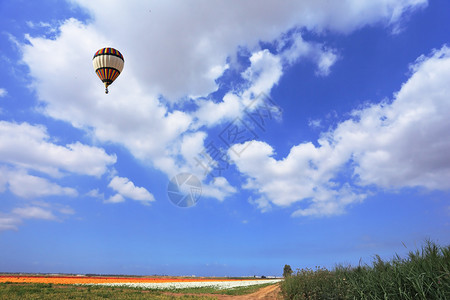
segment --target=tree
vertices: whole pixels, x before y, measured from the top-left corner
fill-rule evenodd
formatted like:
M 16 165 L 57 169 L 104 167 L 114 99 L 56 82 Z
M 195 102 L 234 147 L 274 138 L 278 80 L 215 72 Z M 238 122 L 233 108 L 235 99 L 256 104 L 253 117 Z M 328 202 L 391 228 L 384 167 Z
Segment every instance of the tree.
M 291 276 L 293 272 L 293 271 L 290 265 L 285 265 L 283 271 L 283 277 L 286 277 L 284 278 Z

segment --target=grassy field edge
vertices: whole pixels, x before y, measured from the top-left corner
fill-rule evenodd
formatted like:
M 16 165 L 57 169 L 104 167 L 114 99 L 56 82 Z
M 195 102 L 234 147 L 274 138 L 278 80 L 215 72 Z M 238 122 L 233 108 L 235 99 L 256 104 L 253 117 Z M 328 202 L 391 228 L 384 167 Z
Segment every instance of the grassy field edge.
M 440 246 L 433 242 L 427 240 L 420 250 L 410 251 L 406 258 L 401 258 L 398 254 L 390 261 L 384 261 L 376 254 L 371 265 L 360 265 L 356 267 L 338 265 L 331 271 L 324 268 L 298 270 L 294 275 L 287 277 L 281 285 L 282 293 L 285 299 L 368 299 L 372 300 L 381 299 L 429 300 L 434 299 L 450 299 L 450 246 Z

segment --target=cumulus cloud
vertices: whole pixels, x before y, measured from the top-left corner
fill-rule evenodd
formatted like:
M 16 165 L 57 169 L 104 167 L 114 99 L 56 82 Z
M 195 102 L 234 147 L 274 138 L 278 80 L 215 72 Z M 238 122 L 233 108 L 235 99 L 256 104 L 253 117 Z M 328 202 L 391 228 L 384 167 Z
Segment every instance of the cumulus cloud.
M 217 177 L 207 185 L 202 186 L 202 196 L 214 198 L 220 201 L 223 201 L 224 199 L 237 192 L 236 188 L 230 185 L 226 178 L 222 177 Z
M 427 0 L 412 0 L 360 1 L 356 4 L 350 0 L 335 2 L 323 0 L 291 1 L 283 3 L 276 1 L 239 1 L 196 1 L 188 3 L 177 1 L 169 1 L 146 3 L 134 0 L 112 5 L 107 1 L 72 0 L 89 11 L 93 17 L 93 23 L 89 27 L 103 34 L 113 34 L 115 42 L 128 56 L 127 62 L 136 73 L 138 78 L 145 78 L 149 83 L 146 88 L 153 93 L 160 93 L 171 99 L 177 99 L 186 95 L 205 95 L 218 88 L 210 73 L 221 74 L 212 70 L 223 70 L 227 59 L 239 45 L 253 49 L 260 40 L 271 41 L 275 39 L 283 32 L 295 27 L 317 31 L 332 30 L 346 33 L 366 25 L 381 22 L 388 24 L 395 24 L 405 12 L 420 8 L 427 4 Z M 110 22 L 113 16 L 119 16 L 123 22 Z
M 333 139 L 342 143 L 358 143 L 363 149 L 355 149 L 353 158 L 357 165 L 355 172 L 361 185 L 368 185 L 373 184 L 387 188 L 411 187 L 422 186 L 431 189 L 450 189 L 450 158 L 448 154 L 450 150 L 450 121 L 448 117 L 450 113 L 450 87 L 446 79 L 450 76 L 450 48 L 445 46 L 435 51 L 429 56 L 421 56 L 411 67 L 412 75 L 395 96 L 392 104 L 386 103 L 372 106 L 354 113 L 355 119 L 344 123 L 336 129 Z
M 229 122 L 234 119 L 243 116 L 245 111 L 254 109 L 255 105 L 251 106 L 262 95 L 269 94 L 271 89 L 277 84 L 283 73 L 282 55 L 277 55 L 273 54 L 266 49 L 254 53 L 249 57 L 250 66 L 241 73 L 241 77 L 245 80 L 245 88 L 239 90 L 231 91 L 225 94 L 222 101 L 216 103 L 210 100 L 201 100 L 197 102 L 199 107 L 193 114 L 196 122 L 193 128 L 197 128 L 201 126 L 213 127 L 225 122 Z
M 104 199 L 104 194 L 102 193 L 100 193 L 99 189 L 94 189 L 92 190 L 91 190 L 85 194 L 88 198 L 89 197 L 100 199 Z
M 74 213 L 73 209 L 69 207 L 65 206 L 57 205 L 42 202 L 40 203 L 36 203 L 32 205 L 21 206 L 13 209 L 8 213 L 4 213 L 0 212 L 0 231 L 11 230 L 18 230 L 18 226 L 22 224 L 24 220 L 29 219 L 34 219 L 52 221 L 57 221 L 61 220 L 61 215 L 69 215 Z
M 44 178 L 28 174 L 23 170 L 9 170 L 6 168 L 0 168 L 3 175 L 4 179 L 8 184 L 10 191 L 17 196 L 24 198 L 35 198 L 48 196 L 63 195 L 73 197 L 78 195 L 77 191 L 73 188 L 67 187 L 63 187 Z
M 97 49 L 108 43 L 105 39 L 100 37 L 93 27 L 88 27 L 76 20 L 70 19 L 60 27 L 61 33 L 58 39 L 54 40 L 42 38 L 30 38 L 31 45 L 24 46 L 24 61 L 30 66 L 32 76 L 40 79 L 37 89 L 39 98 L 46 103 L 43 112 L 51 117 L 67 121 L 77 128 L 89 131 L 100 141 L 119 143 L 127 147 L 134 156 L 166 172 L 170 172 L 176 167 L 168 152 L 167 146 L 173 143 L 176 138 L 188 129 L 192 118 L 184 112 L 178 111 L 170 112 L 167 107 L 161 105 L 157 97 L 147 93 L 143 89 L 147 84 L 137 85 L 139 81 L 128 65 L 128 60 L 125 56 L 125 68 L 124 73 L 128 72 L 127 76 L 121 76 L 113 86 L 119 86 L 122 78 L 124 84 L 115 91 L 111 88 L 111 93 L 105 97 L 100 82 L 92 70 L 91 62 L 92 54 L 92 49 Z M 66 74 L 73 70 L 73 65 L 83 66 L 76 72 L 72 72 L 73 77 L 65 78 L 59 74 Z M 55 55 L 61 59 L 56 68 L 50 66 L 54 64 Z M 81 36 L 85 37 L 84 43 L 73 43 Z M 70 61 L 64 60 L 68 56 L 72 57 Z M 54 51 L 53 55 L 48 55 L 48 51 Z
M 12 211 L 12 213 L 24 219 L 37 219 L 52 220 L 56 219 L 56 218 L 51 211 L 46 210 L 40 207 L 34 207 L 31 206 L 27 207 L 17 208 Z
M 115 163 L 116 159 L 115 155 L 108 155 L 103 149 L 95 147 L 84 145 L 78 142 L 64 146 L 58 145 L 50 141 L 50 137 L 43 126 L 35 125 L 31 125 L 27 123 L 16 123 L 4 121 L 0 121 L 0 161 L 18 166 L 43 172 L 53 176 L 59 176 L 63 171 L 80 174 L 95 176 L 100 176 L 105 172 L 108 166 Z
M 210 99 L 200 99 L 197 103 L 199 107 L 194 114 L 198 121 L 196 125 L 198 127 L 204 125 L 210 127 L 214 126 L 221 123 L 232 119 L 242 114 L 242 104 L 241 100 L 239 96 L 233 93 L 227 93 L 220 102 L 216 103 Z
M 0 231 L 11 230 L 17 230 L 18 227 L 17 227 L 21 222 L 21 221 L 18 217 L 10 216 L 9 215 L 0 213 Z
M 330 69 L 333 64 L 337 61 L 338 57 L 338 56 L 333 50 L 322 51 L 318 59 L 318 65 L 317 69 L 316 74 L 322 76 L 326 76 L 330 73 Z
M 446 190 L 450 188 L 450 160 L 448 154 L 450 150 L 450 102 L 448 97 L 450 90 L 447 80 L 450 75 L 450 49 L 444 45 L 440 50 L 436 50 L 429 56 L 421 56 L 411 67 L 412 75 L 394 96 L 391 102 L 386 101 L 356 110 L 352 113 L 352 118 L 337 125 L 335 129 L 322 134 L 317 146 L 310 142 L 293 146 L 286 157 L 278 160 L 274 158 L 275 150 L 265 142 L 257 141 L 247 142 L 248 146 L 241 156 L 229 153 L 241 173 L 248 178 L 244 188 L 251 189 L 262 197 L 250 200 L 262 210 L 268 210 L 271 205 L 288 206 L 295 204 L 300 207 L 293 215 L 297 216 L 342 214 L 348 206 L 361 201 L 367 196 L 364 187 L 371 186 L 387 189 L 397 189 L 407 187 L 424 187 L 430 189 Z M 351 168 L 353 175 L 343 181 L 337 178 L 344 167 Z
M 155 201 L 154 196 L 143 187 L 136 187 L 133 182 L 132 182 L 127 178 L 116 176 L 110 181 L 108 186 L 117 192 L 117 194 L 108 200 L 108 202 L 120 202 L 124 201 L 123 197 L 129 198 L 133 200 L 141 201 L 145 203 Z
M 3 97 L 5 97 L 7 94 L 7 90 L 3 88 L 0 88 L 0 98 Z
M 340 168 L 348 157 L 326 145 L 317 149 L 312 143 L 305 143 L 293 147 L 284 159 L 277 160 L 273 157 L 275 153 L 273 148 L 265 142 L 257 141 L 247 142 L 245 151 L 239 156 L 230 151 L 230 155 L 235 162 L 239 171 L 246 176 L 247 180 L 243 187 L 254 191 L 261 196 L 255 199 L 248 199 L 263 211 L 269 210 L 272 204 L 283 207 L 287 207 L 301 201 L 305 202 L 312 201 L 308 206 L 307 211 L 316 215 L 328 215 L 342 213 L 345 206 L 363 199 L 364 195 L 356 193 L 347 186 L 337 183 L 334 179 Z
M 282 3 L 278 1 L 239 1 L 198 1 L 186 3 L 178 1 L 164 1 L 148 3 L 132 0 L 125 3 L 105 1 L 71 0 L 75 4 L 87 10 L 91 17 L 86 23 L 73 19 L 66 20 L 57 26 L 58 35 L 51 38 L 27 36 L 28 43 L 20 45 L 24 62 L 29 68 L 33 86 L 41 104 L 40 110 L 49 117 L 71 123 L 75 127 L 87 131 L 100 142 L 110 142 L 123 145 L 137 158 L 171 176 L 186 169 L 189 165 L 184 155 L 191 154 L 184 146 L 191 142 L 199 146 L 202 139 L 189 140 L 192 132 L 203 126 L 211 127 L 236 116 L 245 105 L 261 92 L 268 92 L 281 78 L 284 67 L 304 56 L 317 62 L 317 75 L 327 75 L 338 57 L 336 52 L 319 43 L 304 41 L 299 31 L 284 41 L 285 45 L 276 53 L 261 48 L 260 41 L 274 42 L 294 28 L 323 32 L 328 30 L 347 33 L 366 25 L 382 22 L 388 25 L 396 24 L 404 13 L 426 6 L 427 0 L 411 0 L 361 1 L 356 5 L 352 0 L 335 2 L 323 0 L 294 1 Z M 111 93 L 105 97 L 101 84 L 91 68 L 92 53 L 106 45 L 118 48 L 125 55 L 125 70 L 111 87 Z M 218 88 L 217 80 L 229 67 L 229 61 L 240 47 L 248 48 L 250 65 L 241 75 L 248 83 L 241 89 L 230 91 L 217 104 L 202 100 Z M 100 162 L 90 161 L 99 168 L 76 168 L 71 160 L 61 163 L 50 160 L 44 164 L 35 164 L 33 157 L 21 162 L 27 167 L 31 166 L 54 176 L 61 168 L 71 172 L 90 172 L 101 175 L 105 166 L 112 162 L 111 157 L 97 151 Z M 83 153 L 96 151 L 80 144 L 46 147 L 58 153 Z M 172 104 L 192 97 L 199 110 L 187 113 L 174 109 Z M 122 22 L 110 22 L 119 17 Z M 211 193 L 221 197 L 225 194 Z M 19 160 L 11 154 L 11 159 Z
M 125 198 L 120 194 L 117 193 L 117 194 L 112 195 L 112 196 L 105 200 L 104 199 L 104 203 L 118 203 L 125 202 Z
M 64 187 L 52 182 L 45 178 L 29 174 L 23 169 L 16 169 L 4 166 L 0 166 L 0 193 L 4 193 L 7 188 L 15 195 L 22 198 L 32 199 L 41 197 L 52 196 L 58 196 L 63 195 L 73 197 L 78 194 L 74 188 L 68 187 Z
M 76 197 L 79 193 L 75 188 L 58 184 L 59 177 L 77 174 L 98 177 L 105 173 L 109 166 L 115 163 L 116 159 L 115 155 L 109 155 L 101 148 L 85 145 L 78 142 L 64 146 L 56 144 L 48 134 L 45 127 L 38 125 L 31 125 L 27 123 L 19 123 L 0 121 L 0 193 L 7 191 L 18 198 L 24 199 L 33 203 L 20 206 L 13 209 L 8 213 L 0 213 L 0 230 L 15 230 L 28 219 L 50 220 L 55 221 L 61 220 L 61 215 L 70 215 L 75 213 L 73 209 L 67 206 L 54 203 L 36 202 L 36 199 L 45 199 L 52 196 Z
M 186 134 L 183 136 L 180 148 L 180 152 L 186 160 L 190 159 L 192 158 L 203 150 L 204 141 L 206 137 L 206 133 L 201 131 L 198 131 L 194 133 Z
M 282 74 L 282 68 L 279 57 L 271 53 L 266 49 L 259 51 L 254 53 L 250 58 L 251 66 L 242 74 L 243 78 L 248 80 L 252 84 L 248 91 L 249 92 L 258 95 L 262 93 L 268 93 L 275 84 L 277 84 Z
M 309 58 L 317 64 L 316 75 L 323 76 L 327 76 L 330 72 L 331 67 L 338 59 L 337 50 L 329 48 L 323 44 L 314 42 L 308 42 L 304 40 L 300 32 L 293 32 L 295 33 L 282 35 L 276 42 L 279 53 L 283 63 L 289 66 L 297 62 L 301 58 Z
M 115 155 L 109 155 L 101 148 L 85 145 L 78 142 L 64 146 L 53 143 L 44 126 L 25 123 L 19 123 L 0 121 L 0 193 L 4 192 L 8 189 L 13 194 L 21 198 L 32 199 L 50 196 L 65 196 L 74 197 L 78 195 L 77 190 L 71 187 L 62 186 L 55 182 L 60 176 L 76 174 L 100 177 L 106 171 L 109 166 L 115 163 L 116 159 Z

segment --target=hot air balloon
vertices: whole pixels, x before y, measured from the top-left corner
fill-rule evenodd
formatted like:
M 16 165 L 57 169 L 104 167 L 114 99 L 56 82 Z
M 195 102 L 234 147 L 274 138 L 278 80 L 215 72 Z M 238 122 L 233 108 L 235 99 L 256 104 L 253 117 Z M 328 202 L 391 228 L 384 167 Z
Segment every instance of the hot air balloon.
M 96 52 L 93 58 L 93 66 L 96 73 L 105 85 L 105 93 L 108 94 L 108 86 L 112 84 L 122 71 L 124 66 L 124 59 L 121 53 L 117 50 L 113 48 L 108 47 L 100 49 Z

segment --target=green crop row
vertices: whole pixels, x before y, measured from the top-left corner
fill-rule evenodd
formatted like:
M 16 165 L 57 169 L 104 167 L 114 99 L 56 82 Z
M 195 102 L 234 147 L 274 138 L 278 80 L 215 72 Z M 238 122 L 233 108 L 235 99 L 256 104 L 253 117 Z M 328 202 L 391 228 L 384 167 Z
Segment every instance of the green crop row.
M 57 299 L 99 299 L 117 299 L 121 300 L 141 299 L 164 300 L 212 300 L 216 297 L 187 295 L 173 295 L 167 294 L 162 291 L 137 289 L 135 288 L 120 288 L 100 286 L 87 286 L 65 285 L 30 283 L 21 284 L 17 283 L 0 283 L 0 299 L 16 300 L 25 300 L 46 299 L 50 300 Z
M 355 267 L 337 266 L 331 271 L 324 268 L 298 270 L 295 274 L 287 277 L 281 285 L 282 293 L 285 299 L 374 299 L 408 299 L 415 300 L 450 299 L 450 246 L 442 247 L 428 240 L 420 250 L 411 251 L 404 259 L 397 255 L 390 261 L 383 261 L 377 254 L 371 265 L 367 265 Z

